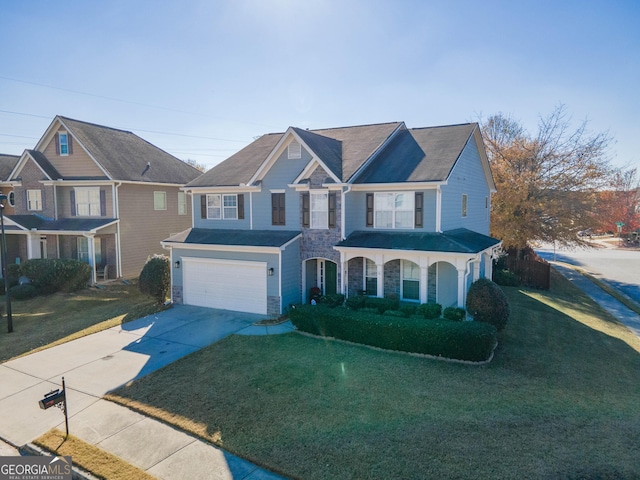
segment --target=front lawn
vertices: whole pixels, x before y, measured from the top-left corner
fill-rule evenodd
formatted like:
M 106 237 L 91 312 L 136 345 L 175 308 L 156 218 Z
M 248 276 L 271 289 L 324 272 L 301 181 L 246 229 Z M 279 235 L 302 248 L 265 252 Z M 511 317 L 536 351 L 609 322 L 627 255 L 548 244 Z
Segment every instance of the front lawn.
M 57 293 L 22 301 L 12 300 L 13 333 L 7 334 L 7 319 L 5 313 L 0 320 L 0 363 L 12 358 L 92 333 L 150 314 L 158 310 L 152 298 L 140 293 L 136 283 L 125 284 L 121 282 L 113 282 L 102 288 L 88 288 L 75 293 Z M 0 303 L 3 313 L 6 300 L 4 296 L 0 296 Z
M 165 420 L 259 464 L 293 478 L 310 479 L 359 478 L 555 478 L 567 479 L 590 478 L 623 479 L 640 477 L 640 456 L 636 455 L 640 437 L 640 340 L 608 315 L 564 279 L 554 274 L 551 293 L 505 287 L 512 309 L 511 321 L 500 335 L 494 360 L 486 366 L 470 366 L 375 350 L 296 334 L 262 337 L 232 336 L 118 390 L 110 398 Z

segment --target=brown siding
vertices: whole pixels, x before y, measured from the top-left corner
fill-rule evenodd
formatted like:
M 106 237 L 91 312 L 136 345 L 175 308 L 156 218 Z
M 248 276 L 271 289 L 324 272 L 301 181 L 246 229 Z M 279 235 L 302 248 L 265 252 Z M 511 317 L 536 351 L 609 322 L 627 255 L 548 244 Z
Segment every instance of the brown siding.
M 15 188 L 15 215 L 35 213 L 27 209 L 27 190 L 32 189 L 38 189 L 42 191 L 43 210 L 36 212 L 48 218 L 54 218 L 55 208 L 54 202 L 53 187 L 44 185 L 39 181 L 47 179 L 42 171 L 30 158 L 25 164 L 19 174 L 22 180 L 20 186 Z
M 67 218 L 71 216 L 70 197 L 70 192 L 75 187 L 57 186 L 58 216 L 60 218 Z M 98 187 L 105 191 L 106 207 L 106 218 L 115 218 L 115 215 L 113 211 L 113 192 L 111 184 Z
M 56 153 L 56 135 L 54 135 L 51 140 L 42 151 L 59 173 L 64 177 L 104 177 L 105 174 L 82 147 L 73 137 L 72 141 L 73 153 L 69 155 L 63 156 Z M 66 131 L 62 128 L 57 131 Z
M 191 227 L 191 203 L 187 198 L 187 215 L 178 215 L 178 187 L 136 185 L 124 184 L 119 187 L 118 196 L 120 220 L 122 263 L 122 277 L 134 277 L 138 276 L 148 256 L 155 253 L 165 255 L 169 253 L 161 247 L 160 242 L 174 233 L 180 232 Z M 154 191 L 165 191 L 167 195 L 167 210 L 159 211 L 154 210 Z

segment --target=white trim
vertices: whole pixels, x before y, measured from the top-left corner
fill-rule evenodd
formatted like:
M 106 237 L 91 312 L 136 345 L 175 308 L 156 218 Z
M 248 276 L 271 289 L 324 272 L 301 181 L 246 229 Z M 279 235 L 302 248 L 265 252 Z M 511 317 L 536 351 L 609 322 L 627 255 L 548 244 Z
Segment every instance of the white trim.
M 285 249 L 295 241 L 301 238 L 302 237 L 302 233 L 300 233 L 290 240 L 281 246 L 279 247 L 281 251 Z
M 442 234 L 442 191 L 439 185 L 436 191 L 436 210 L 435 227 L 435 231 Z
M 240 260 L 220 259 L 208 258 L 196 257 L 185 256 L 181 257 L 181 262 L 186 262 L 216 264 L 236 265 L 259 266 L 264 266 L 265 268 L 268 266 L 268 262 L 264 261 L 252 261 Z
M 292 185 L 296 185 L 300 183 L 304 179 L 308 177 L 320 164 L 313 157 L 312 160 L 307 163 L 299 175 L 293 180 Z
M 153 192 L 154 206 L 154 211 L 165 211 L 168 209 L 167 192 L 165 191 L 158 191 L 154 190 Z M 156 195 L 161 193 L 164 197 L 164 208 L 157 208 L 156 201 Z
M 409 191 L 395 192 L 397 191 L 391 191 L 389 192 L 374 192 L 374 200 L 373 217 L 374 222 L 373 229 L 396 230 L 415 230 L 415 192 Z M 396 227 L 396 214 L 398 211 L 403 212 L 408 212 L 408 209 L 398 210 L 395 205 L 395 196 L 400 194 L 405 195 L 410 193 L 413 195 L 408 195 L 412 202 L 411 217 L 411 223 L 409 227 Z M 391 222 L 392 226 L 377 226 L 377 211 L 390 211 L 388 210 L 378 210 L 377 205 L 377 198 L 381 195 L 394 195 L 393 207 L 391 211 L 392 215 Z
M 300 142 L 296 141 L 291 141 L 287 146 L 287 159 L 290 160 L 294 160 L 301 159 L 302 157 L 302 145 Z M 292 150 L 292 146 L 294 147 Z
M 221 193 L 242 193 L 261 192 L 262 189 L 261 186 L 250 186 L 241 185 L 237 186 L 217 186 L 197 187 L 181 187 L 181 190 L 185 190 L 188 193 L 194 194 Z
M 286 190 L 284 189 L 270 189 L 269 192 L 273 194 L 274 193 L 286 193 Z
M 239 209 L 238 206 L 238 194 L 230 193 L 216 193 L 212 194 L 205 194 L 206 214 L 206 220 L 242 220 L 238 218 Z M 209 208 L 217 208 L 215 207 L 209 207 L 208 197 L 213 195 L 220 197 L 220 218 L 215 218 L 209 217 Z M 235 197 L 235 217 L 226 218 L 224 212 L 225 208 L 233 208 L 229 206 L 225 207 L 224 202 L 225 197 Z
M 376 191 L 384 191 L 413 190 L 418 191 L 422 190 L 437 189 L 444 185 L 448 184 L 447 180 L 434 182 L 412 182 L 388 183 L 352 184 L 353 191 L 365 191 L 369 192 Z
M 176 242 L 162 241 L 161 244 L 164 248 L 172 248 L 190 250 L 218 251 L 233 252 L 243 252 L 279 254 L 282 248 L 278 247 L 269 247 L 247 246 L 223 245 L 195 244 L 188 244 Z
M 43 168 L 39 164 L 30 153 L 29 151 L 25 150 L 20 158 L 20 159 L 8 177 L 8 180 L 10 180 L 16 176 L 24 167 L 27 161 L 31 159 L 38 168 L 47 178 L 52 179 Z M 21 185 L 21 181 L 14 183 Z
M 56 152 L 57 151 L 59 156 L 69 156 L 70 152 L 69 151 L 69 139 L 70 133 L 66 130 L 59 130 L 56 132 L 57 136 L 58 144 L 56 148 Z M 60 135 L 65 135 L 66 139 L 66 144 L 65 144 L 67 152 L 63 153 L 62 148 L 63 145 L 61 141 Z

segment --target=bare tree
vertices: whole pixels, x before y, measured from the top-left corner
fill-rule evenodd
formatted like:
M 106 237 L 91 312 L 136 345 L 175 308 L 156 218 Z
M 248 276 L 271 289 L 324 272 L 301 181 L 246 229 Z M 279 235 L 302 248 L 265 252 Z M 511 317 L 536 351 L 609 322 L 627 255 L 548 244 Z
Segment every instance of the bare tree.
M 610 180 L 612 171 L 608 156 L 608 148 L 612 140 L 606 132 L 591 134 L 587 129 L 587 121 L 582 122 L 574 131 L 564 105 L 560 105 L 548 116 L 540 118 L 536 136 L 530 135 L 520 123 L 501 113 L 492 116 L 482 123 L 482 131 L 497 188 L 492 203 L 491 235 L 503 240 L 504 246 L 523 249 L 532 241 L 555 241 L 565 244 L 578 242 L 577 232 L 594 224 L 595 192 Z

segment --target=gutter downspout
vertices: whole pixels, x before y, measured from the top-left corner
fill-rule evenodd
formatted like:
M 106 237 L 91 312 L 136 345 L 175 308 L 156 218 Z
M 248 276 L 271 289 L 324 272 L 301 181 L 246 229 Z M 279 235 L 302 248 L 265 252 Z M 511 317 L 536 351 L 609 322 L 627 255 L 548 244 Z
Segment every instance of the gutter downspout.
M 113 207 L 115 216 L 118 220 L 116 227 L 116 233 L 115 237 L 116 247 L 116 278 L 121 278 L 122 276 L 121 244 L 120 225 L 119 198 L 118 190 L 122 183 L 123 182 L 119 182 L 113 184 Z

